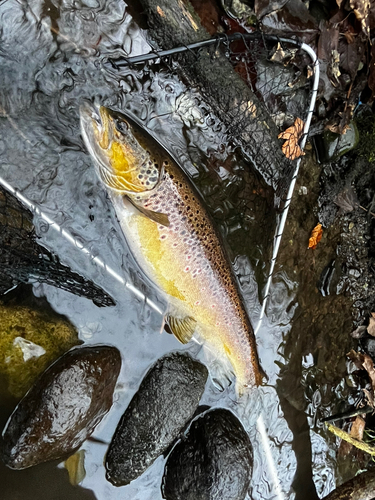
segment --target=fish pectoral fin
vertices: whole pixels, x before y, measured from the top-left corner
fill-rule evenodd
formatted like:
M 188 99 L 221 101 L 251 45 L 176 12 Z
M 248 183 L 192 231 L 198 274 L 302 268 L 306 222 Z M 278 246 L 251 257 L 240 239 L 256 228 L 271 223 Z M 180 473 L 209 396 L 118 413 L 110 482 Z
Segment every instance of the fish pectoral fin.
M 166 227 L 169 227 L 170 223 L 168 216 L 166 214 L 149 210 L 135 203 L 130 197 L 126 197 L 130 202 L 141 214 L 157 223 L 162 225 Z
M 189 316 L 182 318 L 175 317 L 168 314 L 166 321 L 170 329 L 175 336 L 180 342 L 184 344 L 188 343 L 191 339 L 195 330 L 196 324 L 196 320 Z

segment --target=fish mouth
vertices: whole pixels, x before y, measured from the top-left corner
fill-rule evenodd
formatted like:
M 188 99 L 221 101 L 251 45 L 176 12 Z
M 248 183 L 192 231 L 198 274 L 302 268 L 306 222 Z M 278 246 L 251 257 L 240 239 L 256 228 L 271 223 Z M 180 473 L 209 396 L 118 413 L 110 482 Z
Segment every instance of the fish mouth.
M 100 114 L 100 105 L 92 103 L 88 101 L 84 101 L 80 106 L 79 111 L 80 115 L 81 125 L 87 126 L 90 121 L 91 126 L 93 120 L 98 126 L 102 126 L 102 122 Z
M 106 107 L 99 104 L 88 101 L 84 101 L 80 107 L 80 119 L 82 135 L 86 144 L 91 144 L 93 147 L 93 142 L 100 143 L 102 149 L 108 149 L 102 144 L 102 138 L 107 136 L 108 141 L 117 140 L 121 136 L 130 138 L 131 126 L 123 115 L 119 119 L 119 114 Z

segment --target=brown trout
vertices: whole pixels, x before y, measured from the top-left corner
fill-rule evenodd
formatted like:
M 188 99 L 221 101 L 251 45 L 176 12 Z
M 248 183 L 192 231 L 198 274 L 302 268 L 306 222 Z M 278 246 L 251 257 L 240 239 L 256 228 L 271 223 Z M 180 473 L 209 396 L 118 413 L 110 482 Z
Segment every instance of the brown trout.
M 238 391 L 242 392 L 243 386 L 252 386 L 260 384 L 262 378 L 257 355 L 254 333 L 242 301 L 231 265 L 212 221 L 199 195 L 188 178 L 169 153 L 133 119 L 103 107 L 86 104 L 81 107 L 81 129 L 86 146 L 93 157 L 98 175 L 107 188 L 128 244 L 140 267 L 149 279 L 165 294 L 169 304 L 166 320 L 171 330 L 181 342 L 187 343 L 196 331 L 219 356 L 228 356 L 235 373 Z

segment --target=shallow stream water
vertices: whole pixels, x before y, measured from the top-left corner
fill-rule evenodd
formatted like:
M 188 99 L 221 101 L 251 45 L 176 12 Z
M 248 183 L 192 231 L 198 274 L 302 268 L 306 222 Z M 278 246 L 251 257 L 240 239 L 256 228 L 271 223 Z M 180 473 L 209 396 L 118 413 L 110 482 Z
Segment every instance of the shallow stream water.
M 167 307 L 143 278 L 127 248 L 113 209 L 95 173 L 92 162 L 83 145 L 79 128 L 79 106 L 84 99 L 95 100 L 106 106 L 131 111 L 170 150 L 193 179 L 205 200 L 226 241 L 253 325 L 257 324 L 260 311 L 260 294 L 267 272 L 275 223 L 272 193 L 255 172 L 231 148 L 220 123 L 206 107 L 196 89 L 187 89 L 176 76 L 165 69 L 129 70 L 119 75 L 103 68 L 101 61 L 107 57 L 136 55 L 150 50 L 145 33 L 135 23 L 122 0 L 52 1 L 33 0 L 29 1 L 1 0 L 0 5 L 0 175 L 79 241 L 93 256 L 98 256 L 127 282 L 132 283 L 163 310 Z M 138 480 L 118 489 L 106 481 L 103 459 L 117 423 L 147 370 L 161 355 L 173 350 L 186 350 L 213 369 L 214 365 L 197 343 L 183 346 L 172 336 L 161 331 L 162 317 L 100 267 L 38 216 L 34 222 L 42 243 L 72 269 L 104 288 L 117 301 L 114 308 L 98 308 L 92 302 L 47 285 L 34 285 L 34 295 L 46 298 L 57 312 L 68 317 L 78 330 L 80 339 L 87 344 L 103 343 L 116 346 L 122 353 L 123 362 L 112 409 L 96 429 L 93 440 L 83 443 L 86 476 L 77 488 L 69 485 L 68 474 L 61 464 L 44 464 L 25 471 L 12 471 L 0 465 L 2 499 L 42 499 L 161 500 L 160 485 L 165 459 L 161 456 Z M 297 357 L 285 352 L 296 307 L 299 276 L 288 263 L 289 255 L 283 251 L 267 314 L 257 336 L 260 361 L 268 377 L 268 383 L 237 400 L 232 384 L 220 391 L 209 379 L 201 404 L 233 409 L 250 435 L 254 450 L 254 473 L 249 498 L 255 500 L 292 499 L 304 490 L 304 500 L 325 496 L 336 485 L 335 450 L 326 441 L 320 428 L 316 429 L 316 411 L 322 403 L 327 413 L 342 395 L 326 388 L 331 398 L 322 402 L 320 387 L 311 393 L 318 361 L 305 347 Z M 292 359 L 299 369 L 291 370 L 291 387 L 299 387 L 291 399 L 282 383 L 283 397 L 293 401 L 289 412 L 280 403 L 280 371 Z M 3 400 L 0 420 L 3 424 L 13 408 L 13 401 Z M 345 362 L 337 384 L 343 385 Z

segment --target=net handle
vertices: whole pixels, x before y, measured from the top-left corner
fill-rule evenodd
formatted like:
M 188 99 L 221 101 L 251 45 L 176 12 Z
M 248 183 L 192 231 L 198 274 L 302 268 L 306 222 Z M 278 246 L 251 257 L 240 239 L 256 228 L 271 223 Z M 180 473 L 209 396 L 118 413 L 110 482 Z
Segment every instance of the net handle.
M 220 34 L 212 38 L 166 50 L 153 50 L 148 53 L 130 57 L 124 57 L 116 59 L 108 58 L 106 61 L 116 70 L 134 65 L 165 58 L 169 56 L 193 51 L 197 49 L 210 46 L 220 42 L 227 43 L 240 40 L 267 40 L 275 42 L 282 42 L 291 44 L 301 48 L 305 44 L 296 39 L 289 39 L 262 33 L 241 33 L 237 32 L 230 35 L 224 34 Z
M 275 264 L 279 250 L 281 239 L 285 226 L 291 201 L 300 167 L 302 157 L 299 157 L 296 162 L 296 166 L 294 170 L 293 175 L 282 211 L 280 222 L 276 230 L 276 234 L 274 238 L 274 244 L 269 273 L 264 292 L 264 297 L 262 303 L 261 311 L 255 331 L 255 335 L 259 330 L 263 319 L 270 294 L 270 287 L 271 287 Z M 300 48 L 306 52 L 311 58 L 313 65 L 314 78 L 309 107 L 306 119 L 304 126 L 302 138 L 300 142 L 301 151 L 305 147 L 313 113 L 315 106 L 318 88 L 320 71 L 318 58 L 315 52 L 311 47 L 304 43 L 300 43 Z M 279 40 L 286 42 L 292 42 L 292 40 L 283 39 L 275 37 Z
M 81 242 L 68 231 L 62 227 L 39 208 L 36 204 L 32 202 L 19 191 L 12 186 L 4 179 L 0 175 L 0 185 L 6 190 L 14 196 L 35 215 L 36 215 L 43 219 L 49 226 L 60 234 L 78 249 L 81 251 L 106 272 L 122 285 L 129 289 L 134 295 L 144 302 L 155 311 L 164 316 L 164 312 L 157 304 L 147 297 L 131 283 L 127 281 L 113 269 L 109 266 L 99 257 L 92 254 L 89 249 L 83 246 Z

